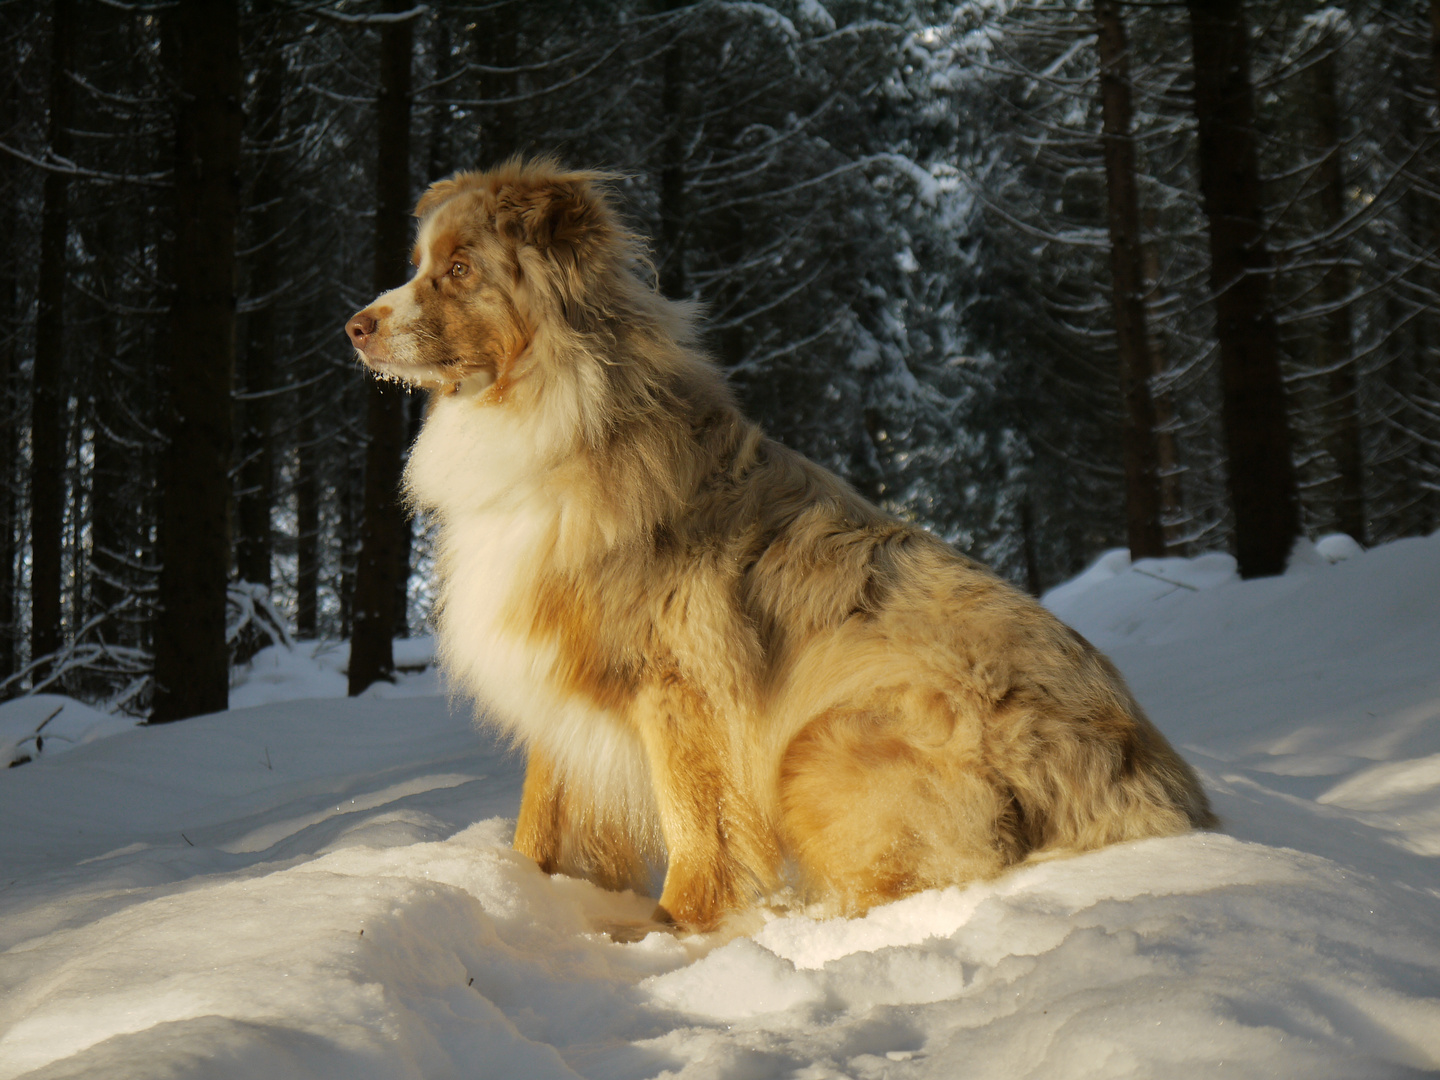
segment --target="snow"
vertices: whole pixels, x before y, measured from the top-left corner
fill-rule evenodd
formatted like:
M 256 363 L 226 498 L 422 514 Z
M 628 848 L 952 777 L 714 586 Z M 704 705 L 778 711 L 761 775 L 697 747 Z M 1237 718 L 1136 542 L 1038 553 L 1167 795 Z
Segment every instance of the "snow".
M 800 0 L 798 7 L 798 13 L 801 19 L 824 32 L 835 32 L 837 24 L 828 9 L 818 0 Z
M 1139 561 L 1112 551 L 1045 602 L 1114 658 L 1157 723 L 1201 771 L 1226 830 L 1126 845 L 1026 866 L 995 881 L 919 894 L 854 920 L 817 920 L 796 909 L 756 912 L 714 935 L 614 943 L 604 930 L 644 920 L 653 902 L 543 873 L 508 847 L 523 771 L 427 670 L 345 700 L 343 649 L 308 642 L 261 652 L 237 678 L 230 712 L 153 728 L 132 726 L 59 697 L 27 699 L 0 706 L 0 741 L 12 748 L 60 705 L 45 731 L 66 736 L 25 765 L 0 771 L 0 1077 L 524 1077 L 851 1078 L 1249 1076 L 1402 1077 L 1440 1070 L 1440 535 L 1363 550 L 1344 537 L 1299 546 L 1284 577 L 1242 583 L 1227 556 Z M 416 668 L 431 655 L 425 639 L 404 646 Z
M 68 697 L 54 694 L 37 694 L 0 703 L 0 767 L 33 759 L 43 754 L 56 754 L 135 726 L 135 719 L 108 714 Z
M 290 647 L 274 645 L 262 649 L 236 674 L 229 698 L 230 708 L 235 709 L 297 699 L 343 697 L 347 694 L 348 642 L 301 640 Z M 376 695 L 398 694 L 402 696 L 418 692 L 441 693 L 434 674 L 424 672 L 434 660 L 434 640 L 427 635 L 398 640 L 393 643 L 393 658 L 397 671 L 396 684 L 376 683 L 367 692 Z

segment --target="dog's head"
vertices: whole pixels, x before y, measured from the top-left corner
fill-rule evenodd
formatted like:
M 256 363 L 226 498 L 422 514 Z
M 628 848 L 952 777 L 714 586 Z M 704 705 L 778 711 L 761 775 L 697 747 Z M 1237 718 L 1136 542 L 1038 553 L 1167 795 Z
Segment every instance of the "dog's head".
M 489 172 L 463 172 L 431 185 L 414 210 L 420 222 L 412 257 L 416 272 L 408 283 L 384 294 L 349 320 L 345 329 L 361 360 L 380 376 L 431 389 L 451 389 L 472 381 L 499 394 L 527 370 L 526 358 L 541 337 L 557 328 L 581 331 L 605 279 L 635 280 L 627 264 L 633 260 L 632 245 L 599 188 L 600 174 L 565 171 L 550 160 L 513 161 Z

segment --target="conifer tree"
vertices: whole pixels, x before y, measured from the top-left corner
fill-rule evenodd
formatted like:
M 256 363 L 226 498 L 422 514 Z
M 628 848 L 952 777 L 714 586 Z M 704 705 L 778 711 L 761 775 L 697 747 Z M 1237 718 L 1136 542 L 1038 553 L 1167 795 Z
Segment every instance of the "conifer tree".
M 1210 280 L 1215 299 L 1229 487 L 1234 514 L 1237 562 L 1244 578 L 1280 574 L 1299 530 L 1299 510 L 1287 407 L 1271 293 L 1272 261 L 1264 239 L 1246 25 L 1242 0 L 1189 0 L 1198 137 L 1199 183 L 1208 219 L 1211 261 Z
M 175 289 L 172 303 L 165 446 L 161 466 L 160 568 L 155 646 L 155 693 L 151 722 L 172 721 L 228 707 L 229 653 L 226 637 L 227 580 L 231 556 L 229 523 L 231 440 L 231 393 L 234 368 L 236 316 L 236 231 L 239 213 L 239 176 L 242 115 L 238 0 L 218 0 L 210 4 L 181 3 L 165 13 L 175 76 Z
M 348 685 L 353 696 L 378 680 L 391 678 L 394 669 L 393 650 L 402 563 L 407 550 L 402 537 L 408 526 L 400 500 L 400 484 L 406 427 L 406 392 L 396 384 L 370 379 L 367 396 L 367 442 L 364 479 L 364 501 L 355 587 Z M 409 244 L 411 239 L 410 140 L 413 18 L 380 23 L 379 89 L 373 147 L 377 157 L 373 282 L 376 293 L 398 286 L 407 278 Z M 388 9 L 397 14 L 406 10 L 404 2 L 393 0 Z
M 49 166 L 45 172 L 30 420 L 31 464 L 30 472 L 31 576 L 30 646 L 32 661 L 59 650 L 61 639 L 61 565 L 65 547 L 63 538 L 65 434 L 64 397 L 66 393 L 65 308 L 67 253 L 70 227 L 69 180 L 74 90 L 73 78 L 74 48 L 78 27 L 74 0 L 55 0 L 51 7 L 49 101 Z

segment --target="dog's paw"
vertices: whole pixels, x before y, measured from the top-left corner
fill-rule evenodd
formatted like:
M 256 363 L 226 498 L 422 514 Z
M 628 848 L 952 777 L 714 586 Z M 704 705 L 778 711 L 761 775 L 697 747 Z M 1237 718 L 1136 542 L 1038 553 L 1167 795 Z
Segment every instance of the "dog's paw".
M 597 932 L 605 933 L 613 942 L 625 944 L 639 942 L 652 933 L 663 933 L 679 936 L 684 930 L 669 919 L 652 918 L 637 920 L 593 920 L 592 925 Z

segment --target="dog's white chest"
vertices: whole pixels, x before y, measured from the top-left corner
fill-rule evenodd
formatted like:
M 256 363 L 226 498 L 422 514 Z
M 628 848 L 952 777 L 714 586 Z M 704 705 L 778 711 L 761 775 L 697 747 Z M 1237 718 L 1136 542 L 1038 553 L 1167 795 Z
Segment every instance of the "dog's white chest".
M 539 514 L 519 512 L 470 514 L 446 524 L 441 538 L 446 574 L 439 627 L 442 651 L 450 674 L 498 714 L 496 718 L 509 727 L 525 729 L 528 716 L 555 708 L 551 677 L 555 651 L 528 638 L 511 614 L 529 586 L 538 544 L 544 542 L 547 522 Z
M 598 801 L 617 806 L 648 805 L 649 774 L 638 739 L 617 717 L 586 699 L 559 689 L 555 675 L 557 648 L 552 642 L 528 636 L 512 614 L 533 585 L 537 549 L 553 536 L 553 519 L 536 513 L 476 514 L 446 525 L 442 539 L 447 570 L 439 628 L 441 652 L 449 675 L 477 699 L 491 719 L 528 745 L 541 747 L 565 774 L 583 781 Z
M 418 502 L 440 511 L 441 608 L 437 626 L 442 659 L 449 676 L 481 705 L 489 718 L 528 746 L 540 746 L 569 776 L 584 778 L 599 799 L 648 804 L 648 772 L 638 740 L 618 718 L 591 702 L 559 688 L 555 675 L 558 653 L 555 643 L 532 633 L 523 616 L 556 540 L 561 510 L 534 466 L 544 456 L 537 437 L 501 412 L 473 408 L 463 399 L 443 399 L 428 419 L 407 468 L 407 487 Z
M 527 709 L 541 705 L 550 658 L 542 655 L 515 627 L 505 627 L 506 615 L 525 594 L 542 546 L 552 537 L 558 511 L 533 476 L 534 450 L 506 412 L 477 406 L 470 395 L 454 395 L 437 401 L 412 452 L 406 473 L 406 486 L 415 500 L 440 512 L 441 613 L 438 622 L 441 649 L 449 674 L 508 726 L 522 726 Z

